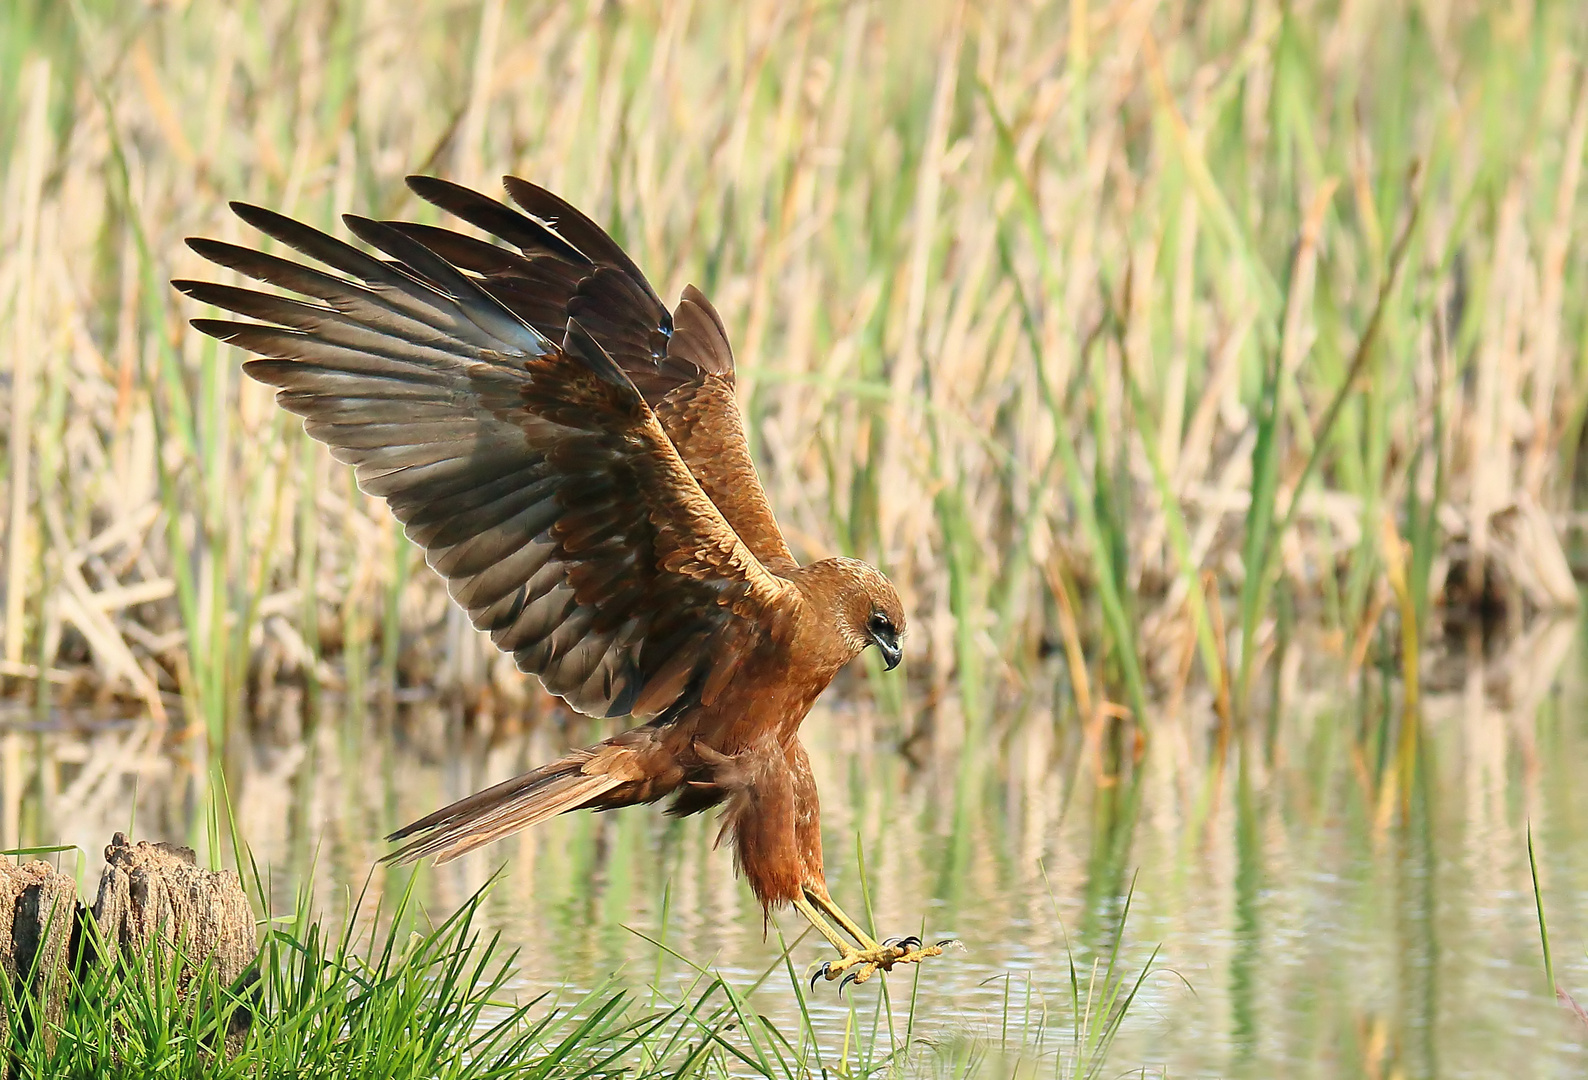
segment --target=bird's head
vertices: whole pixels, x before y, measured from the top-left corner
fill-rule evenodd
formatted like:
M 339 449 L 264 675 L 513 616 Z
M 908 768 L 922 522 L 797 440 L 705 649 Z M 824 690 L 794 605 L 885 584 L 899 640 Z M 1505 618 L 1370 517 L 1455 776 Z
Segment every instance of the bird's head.
M 812 584 L 817 586 L 851 659 L 872 645 L 877 648 L 887 669 L 894 669 L 902 659 L 902 640 L 906 629 L 902 603 L 894 586 L 879 570 L 862 561 L 848 558 L 831 558 L 804 568 Z

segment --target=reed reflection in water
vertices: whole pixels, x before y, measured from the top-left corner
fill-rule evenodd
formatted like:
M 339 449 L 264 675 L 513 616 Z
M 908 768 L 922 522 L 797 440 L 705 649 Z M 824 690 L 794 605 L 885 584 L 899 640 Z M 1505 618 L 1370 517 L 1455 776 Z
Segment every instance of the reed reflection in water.
M 833 889 L 843 904 L 871 908 L 882 932 L 958 936 L 966 946 L 921 970 L 915 1025 L 926 1057 L 974 1039 L 995 1046 L 1019 1017 L 1045 1009 L 1050 1023 L 1066 1023 L 1070 955 L 1082 970 L 1111 946 L 1127 891 L 1135 889 L 1124 949 L 1136 968 L 1161 944 L 1159 972 L 1148 979 L 1110 1064 L 1183 1076 L 1579 1076 L 1588 1062 L 1583 1033 L 1545 993 L 1525 843 L 1531 822 L 1550 914 L 1558 978 L 1588 993 L 1588 803 L 1588 732 L 1581 632 L 1565 624 L 1537 626 L 1500 648 L 1466 638 L 1429 663 L 1414 784 L 1387 789 L 1395 748 L 1363 716 L 1394 701 L 1394 687 L 1370 673 L 1330 681 L 1292 661 L 1279 684 L 1283 724 L 1253 724 L 1219 768 L 1208 715 L 1191 702 L 1161 720 L 1135 783 L 1117 783 L 1098 768 L 1093 746 L 1034 698 L 999 721 L 996 738 L 967 742 L 952 717 L 937 716 L 930 736 L 900 755 L 898 721 L 842 702 L 822 708 L 805 727 L 822 791 Z M 5 842 L 78 844 L 58 859 L 87 882 L 98 876 L 100 849 L 117 828 L 209 849 L 232 827 L 214 808 L 226 804 L 283 911 L 302 882 L 333 918 L 367 881 L 371 894 L 400 887 L 408 872 L 375 867 L 385 831 L 445 801 L 524 769 L 588 733 L 544 728 L 491 738 L 466 731 L 438 705 L 408 705 L 393 728 L 339 721 L 340 703 L 328 698 L 307 735 L 233 734 L 221 755 L 146 720 L 11 719 L 3 734 Z M 500 869 L 487 909 L 508 940 L 523 947 L 521 994 L 553 991 L 570 1003 L 612 974 L 638 988 L 680 993 L 695 973 L 646 938 L 747 985 L 776 962 L 780 950 L 706 816 L 682 821 L 631 811 L 566 816 L 441 868 L 421 868 L 420 893 L 437 912 L 449 912 Z M 869 1024 L 878 991 L 867 986 L 843 999 L 819 988 L 811 1003 L 817 1028 L 839 1045 L 852 1010 Z M 756 993 L 761 1012 L 792 1024 L 798 1004 L 780 972 Z M 793 952 L 797 972 L 824 955 L 809 938 Z M 902 1026 L 909 977 L 893 984 L 894 1023 Z M 862 895 L 857 867 L 862 852 L 870 893 Z

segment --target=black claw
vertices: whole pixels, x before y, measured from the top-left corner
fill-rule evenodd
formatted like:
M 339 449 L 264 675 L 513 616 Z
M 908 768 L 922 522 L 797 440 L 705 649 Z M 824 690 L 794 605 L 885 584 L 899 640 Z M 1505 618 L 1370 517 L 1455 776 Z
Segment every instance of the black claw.
M 843 976 L 838 989 L 841 996 L 845 986 L 858 980 L 858 975 L 857 970 L 852 969 Z
M 923 943 L 921 938 L 915 935 L 908 935 L 897 940 L 897 947 L 908 950 L 920 947 Z
M 830 966 L 830 961 L 823 961 L 817 968 L 815 972 L 811 977 L 810 982 L 811 991 L 814 991 L 816 982 L 826 976 Z
M 944 939 L 936 943 L 937 947 L 942 948 L 947 946 L 961 944 L 958 938 L 949 938 L 948 939 Z

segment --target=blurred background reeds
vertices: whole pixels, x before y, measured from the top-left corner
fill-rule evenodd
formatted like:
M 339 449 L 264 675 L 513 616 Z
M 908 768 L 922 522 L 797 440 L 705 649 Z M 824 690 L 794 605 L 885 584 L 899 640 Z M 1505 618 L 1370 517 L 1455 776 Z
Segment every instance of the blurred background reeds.
M 797 557 L 851 554 L 878 561 L 902 588 L 911 621 L 905 680 L 868 668 L 840 684 L 839 731 L 818 764 L 857 800 L 836 825 L 839 851 L 886 842 L 888 818 L 862 791 L 878 744 L 903 751 L 898 813 L 930 817 L 914 869 L 973 866 L 988 827 L 1029 900 L 1052 858 L 1098 919 L 1124 894 L 1137 822 L 1157 823 L 1156 853 L 1236 868 L 1211 892 L 1166 869 L 1174 900 L 1144 894 L 1146 912 L 1235 905 L 1212 920 L 1238 938 L 1254 923 L 1276 836 L 1307 846 L 1343 811 L 1352 857 L 1430 860 L 1479 824 L 1513 870 L 1523 815 L 1564 814 L 1540 846 L 1580 834 L 1569 791 L 1578 729 L 1550 690 L 1571 645 L 1547 620 L 1575 610 L 1588 390 L 1588 255 L 1581 173 L 1588 118 L 1588 7 L 1566 0 L 1063 0 L 1047 3 L 391 2 L 0 2 L 0 710 L 0 843 L 78 841 L 140 805 L 220 859 L 226 819 L 305 876 L 328 822 L 348 873 L 361 876 L 394 819 L 557 748 L 573 720 L 471 629 L 384 509 L 239 370 L 240 355 L 185 326 L 202 311 L 166 283 L 211 272 L 181 241 L 192 234 L 254 244 L 226 200 L 258 202 L 341 235 L 340 212 L 434 220 L 401 179 L 427 171 L 492 192 L 506 172 L 549 186 L 605 225 L 669 299 L 693 281 L 725 316 L 758 467 Z M 1358 1016 L 1364 1075 L 1388 1075 L 1399 1044 Z M 1428 804 L 1430 778 L 1454 774 L 1468 813 Z M 1231 994 L 1253 994 L 1252 955 L 1232 961 Z M 444 892 L 460 903 L 486 863 Z M 1079 815 L 1087 842 L 1053 839 Z M 1000 870 L 970 894 L 1014 888 Z M 950 896 L 947 870 L 920 889 Z M 884 906 L 912 918 L 908 891 Z
M 383 511 L 238 372 L 238 355 L 185 329 L 195 310 L 165 284 L 202 266 L 180 241 L 192 233 L 249 241 L 225 200 L 254 200 L 335 230 L 340 211 L 428 217 L 401 179 L 423 169 L 489 189 L 509 170 L 556 189 L 608 226 L 669 297 L 693 280 L 715 298 L 732 330 L 758 461 L 798 555 L 852 553 L 879 560 L 902 585 L 913 617 L 911 704 L 947 705 L 970 724 L 1044 674 L 1043 658 L 1078 645 L 1066 689 L 1089 706 L 1117 700 L 1150 725 L 1146 699 L 1199 686 L 1246 709 L 1291 620 L 1317 627 L 1329 651 L 1358 665 L 1379 627 L 1423 626 L 1442 607 L 1488 612 L 1576 603 L 1565 555 L 1585 404 L 1581 154 L 1588 125 L 1587 14 L 1575 4 L 1127 2 L 999 5 L 353 4 L 8 4 L 0 114 L 6 209 L 0 259 L 6 395 L 4 672 L 15 692 L 53 699 L 121 696 L 218 732 L 247 705 L 269 714 L 274 683 L 344 690 L 355 704 L 408 686 L 502 693 L 501 660 L 457 617 Z

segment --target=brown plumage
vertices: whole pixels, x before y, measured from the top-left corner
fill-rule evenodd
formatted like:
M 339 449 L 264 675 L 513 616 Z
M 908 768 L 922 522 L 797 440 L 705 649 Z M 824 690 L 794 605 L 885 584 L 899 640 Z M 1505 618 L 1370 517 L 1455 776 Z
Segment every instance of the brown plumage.
M 414 192 L 511 247 L 430 226 L 344 216 L 347 228 L 381 254 L 370 254 L 265 209 L 233 203 L 242 220 L 336 273 L 213 240 L 188 241 L 204 257 L 306 300 L 194 280 L 173 283 L 193 298 L 258 321 L 193 320 L 195 328 L 260 355 L 244 366 L 340 460 L 352 464 L 362 490 L 383 497 L 476 626 L 572 707 L 591 716 L 634 716 L 640 725 L 437 811 L 392 835 L 409 842 L 389 858 L 445 861 L 568 809 L 612 809 L 672 797 L 670 813 L 690 814 L 721 804 L 739 867 L 766 909 L 792 903 L 842 952 L 826 975 L 854 979 L 937 952 L 915 940 L 877 944 L 833 904 L 824 885 L 817 794 L 797 729 L 838 670 L 875 644 L 894 668 L 906 620 L 893 585 L 870 565 L 842 557 L 799 566 L 781 535 L 754 469 L 735 398 L 732 354 L 720 316 L 693 285 L 670 314 L 627 255 L 589 218 L 542 188 L 510 177 L 506 189 L 521 211 L 437 178 L 409 180 Z M 861 943 L 854 950 L 822 916 L 823 912 Z

